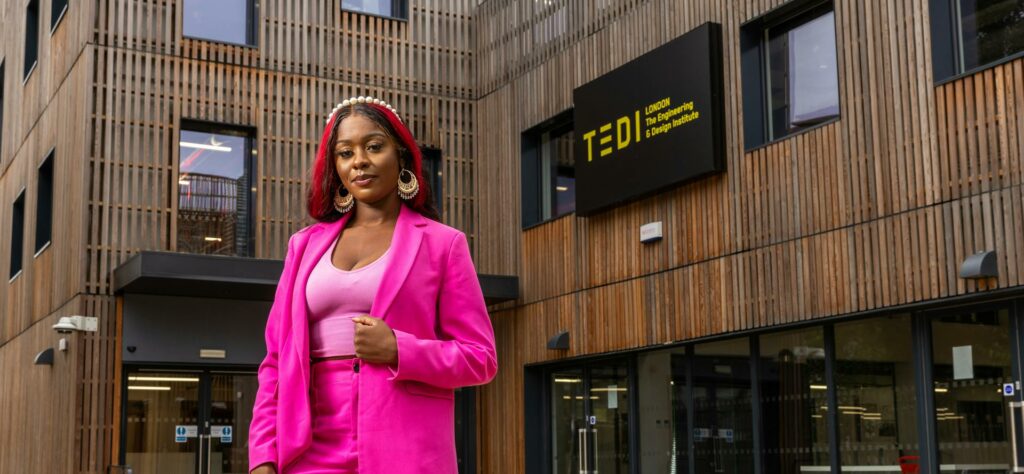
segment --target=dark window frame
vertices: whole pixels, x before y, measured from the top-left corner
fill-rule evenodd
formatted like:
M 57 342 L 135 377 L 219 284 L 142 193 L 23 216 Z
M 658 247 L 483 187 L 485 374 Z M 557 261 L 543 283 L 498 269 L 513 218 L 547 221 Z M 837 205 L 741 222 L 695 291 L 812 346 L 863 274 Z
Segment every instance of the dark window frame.
M 842 113 L 841 97 L 837 102 L 837 115 L 825 117 L 818 122 L 775 137 L 770 129 L 771 100 L 768 91 L 770 67 L 767 60 L 768 48 L 768 33 L 773 30 L 795 28 L 829 12 L 835 12 L 833 0 L 793 0 L 742 24 L 740 30 L 741 52 L 741 84 L 744 117 L 743 122 L 744 152 L 748 152 L 781 141 L 785 140 L 840 120 Z M 839 57 L 837 36 L 836 66 L 838 74 Z M 833 24 L 834 35 L 836 30 Z
M 181 4 L 182 26 L 182 30 L 181 35 L 182 39 L 187 39 L 197 41 L 203 41 L 212 43 L 236 46 L 240 47 L 257 49 L 259 46 L 259 39 L 258 28 L 260 15 L 259 12 L 259 0 L 246 0 L 246 2 L 249 13 L 246 23 L 246 43 L 241 43 L 217 39 L 194 36 L 190 36 L 184 33 L 185 13 L 185 8 L 184 3 Z
M 524 230 L 568 216 L 575 215 L 575 210 L 557 215 L 554 208 L 555 200 L 551 199 L 547 203 L 542 197 L 543 192 L 542 187 L 549 185 L 554 192 L 555 181 L 558 175 L 557 171 L 559 167 L 556 163 L 549 163 L 550 168 L 548 176 L 552 179 L 550 183 L 541 183 L 544 174 L 541 152 L 544 134 L 551 134 L 560 135 L 574 130 L 573 108 L 570 108 L 521 133 L 521 225 Z
M 26 188 L 23 187 L 20 191 L 12 204 L 11 223 L 11 235 L 9 251 L 10 260 L 9 283 L 16 279 L 23 271 L 24 231 Z
M 60 25 L 69 8 L 70 0 L 51 0 L 51 15 L 50 32 L 51 36 L 55 32 L 56 28 Z M 59 11 L 55 10 L 56 7 L 62 4 L 63 6 Z
M 936 87 L 1012 61 L 1024 57 L 1024 50 L 1001 58 L 997 60 L 975 66 L 968 69 L 962 64 L 962 58 L 958 53 L 962 45 L 959 24 L 957 0 L 929 0 L 929 11 L 931 34 L 933 81 Z
M 245 163 L 245 172 L 249 178 L 247 189 L 248 191 L 245 197 L 248 201 L 248 214 L 246 218 L 247 222 L 244 230 L 247 234 L 246 242 L 247 250 L 244 254 L 236 254 L 236 256 L 247 257 L 255 257 L 255 225 L 254 221 L 257 217 L 254 206 L 256 202 L 257 193 L 253 189 L 258 181 L 254 173 L 257 169 L 255 161 L 258 155 L 254 154 L 257 137 L 257 128 L 244 125 L 208 121 L 199 119 L 181 119 L 178 130 L 178 134 L 174 137 L 173 148 L 171 154 L 175 157 L 175 165 L 178 169 L 175 178 L 176 183 L 180 172 L 180 146 L 181 132 L 186 131 L 237 136 L 246 138 Z M 175 220 L 177 220 L 177 201 L 180 197 L 175 186 L 176 191 L 171 193 L 172 204 L 176 208 Z
M 399 12 L 400 14 L 391 16 L 361 11 L 345 8 L 344 4 L 344 0 L 340 2 L 342 11 L 361 15 L 405 22 L 409 21 L 409 0 L 390 0 L 392 5 L 392 12 Z
M 421 146 L 420 149 L 423 160 L 422 169 L 424 177 L 428 182 L 428 186 L 438 214 L 443 218 L 443 201 L 442 178 L 443 154 L 441 149 L 429 146 Z
M 23 84 L 26 82 L 38 65 L 39 55 L 39 24 L 41 21 L 39 4 L 39 0 L 31 0 L 26 4 L 25 17 L 25 32 L 23 54 Z M 31 63 L 28 61 L 31 56 Z
M 37 167 L 36 214 L 35 241 L 33 258 L 38 257 L 44 250 L 50 246 L 52 240 L 53 218 L 54 174 L 55 147 L 49 151 L 44 161 Z

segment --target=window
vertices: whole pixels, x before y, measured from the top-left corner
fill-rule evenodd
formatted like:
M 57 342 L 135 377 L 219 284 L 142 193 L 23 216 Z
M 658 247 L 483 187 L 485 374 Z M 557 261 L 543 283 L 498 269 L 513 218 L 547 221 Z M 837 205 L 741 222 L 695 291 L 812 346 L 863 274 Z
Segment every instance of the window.
M 53 31 L 60 22 L 68 8 L 68 0 L 51 0 L 51 31 Z
M 998 63 L 1024 54 L 1024 0 L 930 0 L 931 12 L 933 51 L 933 66 L 936 80 L 941 80 Z
M 835 21 L 831 3 L 798 2 L 744 25 L 741 30 L 744 106 L 745 148 L 750 149 L 834 119 L 839 116 L 838 74 L 835 35 Z
M 409 3 L 405 0 L 342 0 L 342 9 L 355 12 L 385 17 L 401 19 L 407 19 L 407 5 Z
M 575 211 L 575 172 L 573 142 L 574 138 L 571 109 L 523 133 L 522 138 L 522 223 L 525 228 Z
M 442 175 L 441 160 L 441 150 L 436 148 L 428 147 L 421 147 L 421 151 L 423 159 L 422 168 L 422 173 L 425 180 L 427 180 L 431 195 L 434 201 L 434 205 L 440 215 L 443 209 Z
M 39 7 L 38 0 L 30 0 L 27 7 L 26 14 L 25 40 L 24 51 L 24 64 L 23 77 L 27 78 L 34 68 L 37 62 L 38 56 L 38 41 Z
M 53 181 L 53 164 L 55 152 L 52 150 L 38 170 L 37 202 L 36 213 L 35 253 L 39 252 L 51 241 L 52 223 Z
M 908 457 L 920 456 L 918 431 L 914 357 L 912 346 L 911 318 L 907 315 L 896 315 L 835 325 L 835 374 L 841 466 L 863 469 L 867 466 L 895 466 Z
M 251 222 L 252 218 L 252 134 L 246 131 L 225 128 L 212 125 L 193 124 L 182 126 L 179 144 L 179 159 L 177 241 L 178 251 L 194 253 L 249 256 L 252 246 Z
M 763 438 L 760 448 L 766 473 L 783 473 L 798 472 L 797 467 L 829 466 L 829 439 L 826 412 L 827 400 L 825 338 L 822 326 L 804 329 L 761 335 L 759 339 L 759 397 Z
M 253 0 L 185 0 L 183 8 L 183 36 L 194 38 L 243 45 L 256 45 L 256 22 L 255 5 Z
M 25 199 L 25 192 L 23 189 L 16 199 L 13 205 L 12 215 L 10 257 L 10 269 L 9 278 L 12 279 L 20 273 L 22 269 L 22 254 L 24 223 Z

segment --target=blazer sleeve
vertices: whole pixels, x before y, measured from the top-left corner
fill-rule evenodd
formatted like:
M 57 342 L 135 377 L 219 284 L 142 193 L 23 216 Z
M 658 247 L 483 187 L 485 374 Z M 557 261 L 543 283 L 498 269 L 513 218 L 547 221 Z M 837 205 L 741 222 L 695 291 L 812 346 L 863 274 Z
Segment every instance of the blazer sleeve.
M 287 290 L 290 286 L 279 281 L 272 306 L 268 315 L 265 333 L 267 353 L 258 369 L 258 388 L 256 393 L 248 439 L 249 457 L 249 466 L 254 468 L 262 464 L 271 463 L 277 468 L 277 444 L 276 440 L 278 384 L 278 367 L 281 327 L 285 322 L 285 315 L 288 297 Z M 280 280 L 288 278 L 293 274 L 292 267 L 294 263 L 293 235 L 289 240 L 287 252 Z
M 441 283 L 437 306 L 438 316 L 438 339 L 422 339 L 403 331 L 392 328 L 396 336 L 398 352 L 397 368 L 389 366 L 393 375 L 387 380 L 412 380 L 452 389 L 464 386 L 485 384 L 494 378 L 497 370 L 497 361 L 493 330 L 475 268 L 471 258 L 465 233 L 458 232 L 451 243 Z

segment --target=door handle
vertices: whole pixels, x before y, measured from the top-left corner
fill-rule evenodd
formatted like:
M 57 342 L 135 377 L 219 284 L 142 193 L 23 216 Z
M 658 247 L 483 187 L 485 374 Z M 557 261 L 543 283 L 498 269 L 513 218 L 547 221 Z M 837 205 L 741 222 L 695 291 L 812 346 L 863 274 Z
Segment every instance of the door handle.
M 587 459 L 587 451 L 586 428 L 578 428 L 579 450 L 578 449 L 579 464 L 579 470 L 580 474 L 588 474 Z
M 590 472 L 593 474 L 597 474 L 599 467 L 599 455 L 598 450 L 597 429 L 591 429 L 594 450 L 595 454 L 594 459 L 595 464 L 594 469 Z
M 205 435 L 201 434 L 198 434 L 198 439 L 197 446 L 199 454 L 198 461 L 199 470 L 202 471 L 203 461 L 203 444 L 202 442 Z
M 1017 435 L 1016 415 L 1015 411 L 1021 411 L 1022 415 L 1022 420 L 1024 420 L 1024 402 L 1007 402 L 1010 409 L 1010 425 L 1012 461 L 1013 463 L 1012 472 L 1017 473 L 1024 472 L 1024 467 L 1021 466 L 1019 462 L 1019 449 Z
M 207 435 L 206 438 L 207 442 L 206 447 L 206 470 L 205 474 L 209 474 L 213 471 L 211 470 L 212 452 L 212 435 Z

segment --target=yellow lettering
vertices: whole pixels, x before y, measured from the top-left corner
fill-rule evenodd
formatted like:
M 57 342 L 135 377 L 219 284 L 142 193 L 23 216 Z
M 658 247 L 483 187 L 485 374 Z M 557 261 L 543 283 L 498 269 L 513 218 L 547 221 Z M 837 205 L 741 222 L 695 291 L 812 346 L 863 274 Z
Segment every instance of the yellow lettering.
M 635 114 L 635 132 L 636 142 L 639 142 L 640 140 L 641 135 L 640 130 L 640 111 L 636 109 Z
M 593 129 L 590 131 L 583 134 L 583 138 L 587 144 L 587 160 L 588 162 L 592 161 L 592 140 L 596 133 Z
M 599 143 L 602 145 L 606 145 L 612 141 L 612 136 L 609 134 L 600 138 Z M 600 133 L 604 134 L 610 131 L 612 126 L 611 123 L 603 124 L 599 129 Z M 602 157 L 606 156 L 612 152 L 612 148 L 608 147 L 609 148 L 602 148 L 600 152 L 600 156 Z
M 624 116 L 617 119 L 616 124 L 616 141 L 617 149 L 620 150 L 629 145 L 631 140 L 631 133 L 629 120 L 629 116 Z

